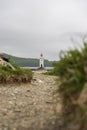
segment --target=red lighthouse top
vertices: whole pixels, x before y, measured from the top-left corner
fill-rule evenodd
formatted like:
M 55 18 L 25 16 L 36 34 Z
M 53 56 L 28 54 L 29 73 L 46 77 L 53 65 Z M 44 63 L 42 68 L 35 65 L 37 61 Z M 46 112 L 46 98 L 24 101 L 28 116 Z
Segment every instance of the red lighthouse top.
M 42 52 L 40 56 L 43 57 L 43 56 Z

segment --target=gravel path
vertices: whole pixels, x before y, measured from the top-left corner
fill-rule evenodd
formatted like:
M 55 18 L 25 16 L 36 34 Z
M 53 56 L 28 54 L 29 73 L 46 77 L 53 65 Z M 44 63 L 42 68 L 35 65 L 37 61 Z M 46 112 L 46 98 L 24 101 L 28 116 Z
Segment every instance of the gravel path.
M 32 81 L 31 84 L 23 84 L 17 85 L 19 84 L 13 85 L 0 85 L 0 130 L 60 130 L 61 124 L 60 116 L 61 112 L 61 102 L 58 94 L 55 93 L 57 86 L 56 87 L 55 81 L 56 77 L 43 75 L 39 73 L 35 73 Z

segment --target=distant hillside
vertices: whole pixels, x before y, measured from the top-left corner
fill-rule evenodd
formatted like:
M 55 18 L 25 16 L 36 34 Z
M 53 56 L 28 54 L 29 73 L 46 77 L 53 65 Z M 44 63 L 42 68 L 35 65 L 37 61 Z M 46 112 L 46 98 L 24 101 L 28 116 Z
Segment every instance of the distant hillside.
M 25 58 L 17 57 L 10 55 L 4 53 L 3 55 L 7 58 L 11 58 L 9 59 L 11 60 L 15 63 L 22 67 L 38 67 L 39 65 L 39 59 L 29 58 Z M 53 61 L 50 61 L 45 59 L 44 64 L 45 62 L 45 67 L 52 67 Z

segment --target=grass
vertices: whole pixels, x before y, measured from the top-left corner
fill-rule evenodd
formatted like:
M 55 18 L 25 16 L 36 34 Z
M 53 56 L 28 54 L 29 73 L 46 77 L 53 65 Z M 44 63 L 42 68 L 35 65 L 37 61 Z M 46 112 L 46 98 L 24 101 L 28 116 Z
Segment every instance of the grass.
M 11 62 L 10 63 L 14 66 L 15 70 L 13 70 L 10 68 L 6 66 L 0 66 L 0 83 L 21 83 L 24 82 L 22 83 L 30 82 L 31 82 L 31 81 L 33 74 L 31 70 L 27 69 L 20 68 L 20 67 L 15 64 Z

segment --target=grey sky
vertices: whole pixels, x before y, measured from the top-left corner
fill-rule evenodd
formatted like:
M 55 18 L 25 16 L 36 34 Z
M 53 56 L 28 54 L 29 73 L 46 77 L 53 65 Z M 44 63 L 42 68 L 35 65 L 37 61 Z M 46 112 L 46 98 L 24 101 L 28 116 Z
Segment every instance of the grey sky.
M 78 44 L 76 45 L 71 42 L 71 37 L 75 37 L 75 35 L 78 36 L 83 34 L 83 35 L 87 33 L 87 0 L 0 0 L 0 50 L 1 52 L 5 52 L 16 56 L 23 57 L 30 57 L 39 58 L 40 52 L 44 53 L 45 57 L 46 58 L 51 60 L 53 59 L 54 60 L 58 58 L 58 54 L 60 50 L 70 48 L 74 46 L 78 46 Z

